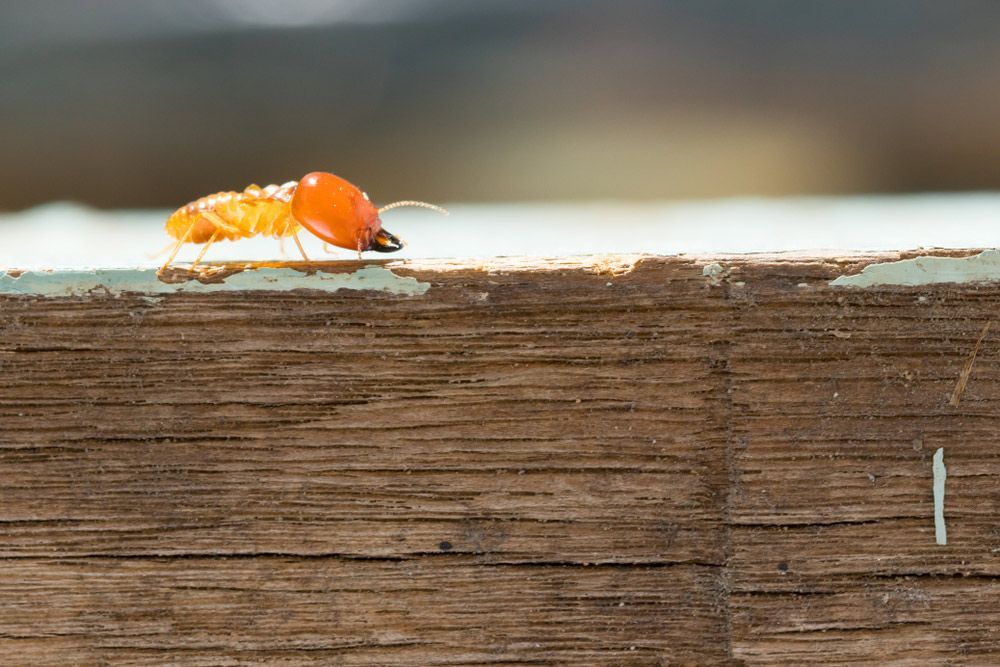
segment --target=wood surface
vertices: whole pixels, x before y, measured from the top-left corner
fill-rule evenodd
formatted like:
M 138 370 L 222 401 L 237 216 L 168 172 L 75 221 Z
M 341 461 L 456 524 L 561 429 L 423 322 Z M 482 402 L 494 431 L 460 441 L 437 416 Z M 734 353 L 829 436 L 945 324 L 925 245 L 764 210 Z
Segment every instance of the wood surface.
M 648 258 L 626 267 L 603 261 L 395 267 L 394 271 L 432 284 L 422 297 L 356 291 L 57 298 L 0 297 L 0 664 L 97 665 L 834 664 L 997 664 L 1000 660 L 1000 447 L 998 443 L 1000 326 L 984 335 L 956 406 L 949 401 L 984 328 L 996 315 L 1000 285 L 832 288 L 826 282 L 876 260 L 869 257 L 836 259 L 722 258 L 723 274 L 705 278 L 703 260 Z M 945 447 L 948 546 L 934 544 L 931 455 Z

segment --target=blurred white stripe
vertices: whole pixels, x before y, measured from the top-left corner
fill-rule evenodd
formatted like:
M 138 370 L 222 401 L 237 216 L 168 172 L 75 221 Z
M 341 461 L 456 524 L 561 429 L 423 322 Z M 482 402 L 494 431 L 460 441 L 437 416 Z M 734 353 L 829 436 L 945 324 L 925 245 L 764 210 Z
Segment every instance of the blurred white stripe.
M 374 258 L 462 258 L 512 256 L 548 257 L 607 253 L 690 254 L 704 255 L 759 252 L 810 251 L 825 254 L 851 250 L 883 251 L 916 249 L 922 247 L 975 248 L 1000 246 L 1000 193 L 836 198 L 750 199 L 649 204 L 614 203 L 451 205 L 449 218 L 428 211 L 399 209 L 385 213 L 384 227 L 408 241 L 407 249 L 392 255 L 365 255 Z M 100 211 L 62 202 L 0 217 L 0 268 L 63 268 L 156 266 L 161 260 L 146 257 L 170 241 L 162 230 L 168 211 Z M 259 238 L 235 243 L 219 243 L 209 251 L 206 261 L 280 259 L 277 241 Z M 356 255 L 340 249 L 325 255 L 318 240 L 304 234 L 305 247 L 313 258 L 350 259 Z M 198 249 L 188 245 L 177 260 L 190 261 Z M 288 242 L 285 249 L 288 259 L 298 259 L 294 244 Z

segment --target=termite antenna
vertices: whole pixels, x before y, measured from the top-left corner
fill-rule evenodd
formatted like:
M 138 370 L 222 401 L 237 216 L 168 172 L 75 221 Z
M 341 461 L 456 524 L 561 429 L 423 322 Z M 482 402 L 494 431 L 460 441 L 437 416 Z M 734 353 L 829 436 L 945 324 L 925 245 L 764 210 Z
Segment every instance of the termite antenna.
M 442 207 L 432 204 L 420 201 L 406 200 L 391 203 L 378 209 L 380 216 L 383 212 L 397 208 L 406 207 L 418 207 L 433 210 L 444 215 L 449 215 L 448 211 Z

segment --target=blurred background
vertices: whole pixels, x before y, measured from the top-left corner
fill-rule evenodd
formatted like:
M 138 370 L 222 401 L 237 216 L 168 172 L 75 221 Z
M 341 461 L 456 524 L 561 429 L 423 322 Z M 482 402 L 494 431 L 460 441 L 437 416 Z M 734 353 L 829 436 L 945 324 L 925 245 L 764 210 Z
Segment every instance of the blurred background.
M 0 210 L 15 210 L 54 200 L 73 200 L 99 207 L 172 207 L 213 191 L 294 179 L 311 170 L 332 170 L 368 190 L 376 201 L 410 198 L 447 202 L 658 200 L 743 196 L 818 195 L 1000 189 L 1000 4 L 994 0 L 697 0 L 466 0 L 1 0 L 0 16 Z

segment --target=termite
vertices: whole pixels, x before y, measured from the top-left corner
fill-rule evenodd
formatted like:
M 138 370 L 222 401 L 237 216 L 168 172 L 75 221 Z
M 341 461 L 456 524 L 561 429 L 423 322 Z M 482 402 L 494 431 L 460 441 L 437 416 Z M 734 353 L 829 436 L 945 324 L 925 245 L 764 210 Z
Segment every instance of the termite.
M 298 181 L 264 187 L 250 185 L 241 192 L 222 192 L 202 197 L 176 210 L 166 221 L 166 232 L 177 241 L 158 274 L 162 274 L 171 263 L 184 243 L 204 244 L 189 270 L 194 271 L 211 245 L 220 240 L 236 240 L 261 235 L 282 239 L 292 236 L 304 260 L 309 261 L 297 234 L 304 228 L 327 244 L 355 251 L 395 252 L 405 245 L 402 240 L 382 228 L 380 215 L 388 210 L 409 206 L 426 208 L 447 214 L 445 209 L 425 202 L 404 200 L 376 208 L 366 193 L 344 179 L 327 172 L 311 172 Z

